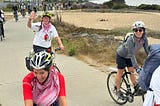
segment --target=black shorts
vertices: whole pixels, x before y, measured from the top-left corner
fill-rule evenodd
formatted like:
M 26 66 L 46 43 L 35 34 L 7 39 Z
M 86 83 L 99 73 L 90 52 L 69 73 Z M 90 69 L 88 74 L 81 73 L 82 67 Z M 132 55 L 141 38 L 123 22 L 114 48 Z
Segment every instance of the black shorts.
M 42 51 L 47 51 L 48 52 L 49 48 L 51 51 L 51 47 L 47 48 L 41 47 L 42 46 L 33 45 L 33 49 L 35 53 Z
M 116 54 L 116 60 L 117 68 L 120 69 L 124 69 L 126 67 L 133 67 L 131 60 L 132 59 L 121 57 L 120 55 Z
M 55 101 L 55 102 L 50 105 L 51 106 L 59 106 L 58 100 Z M 35 104 L 33 104 L 33 106 L 38 106 Z

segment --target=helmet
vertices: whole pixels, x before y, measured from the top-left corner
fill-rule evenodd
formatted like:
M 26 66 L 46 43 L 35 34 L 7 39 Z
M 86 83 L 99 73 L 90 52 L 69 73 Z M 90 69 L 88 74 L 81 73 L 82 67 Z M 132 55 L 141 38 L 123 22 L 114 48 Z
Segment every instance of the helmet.
M 42 17 L 46 16 L 50 18 L 52 17 L 52 14 L 48 12 L 44 12 L 42 16 L 44 16 Z
M 49 69 L 50 68 L 52 64 L 52 59 L 53 61 L 51 54 L 46 52 L 47 51 L 42 51 L 37 53 L 31 58 L 30 62 L 30 66 L 34 69 Z
M 145 30 L 145 24 L 141 21 L 137 21 L 133 23 L 132 28 L 132 29 L 139 28 L 144 28 Z

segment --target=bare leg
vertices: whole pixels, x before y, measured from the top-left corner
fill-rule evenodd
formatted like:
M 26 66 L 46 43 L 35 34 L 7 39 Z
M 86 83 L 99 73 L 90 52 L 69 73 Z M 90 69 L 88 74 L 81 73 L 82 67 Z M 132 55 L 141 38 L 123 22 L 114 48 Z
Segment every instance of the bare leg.
M 134 73 L 134 68 L 132 67 L 127 67 L 129 72 L 131 72 L 130 78 L 133 85 L 135 86 L 137 83 L 135 74 L 131 74 Z
M 120 89 L 121 76 L 122 76 L 124 69 L 118 69 L 118 71 L 116 75 L 116 83 L 117 91 L 121 90 Z

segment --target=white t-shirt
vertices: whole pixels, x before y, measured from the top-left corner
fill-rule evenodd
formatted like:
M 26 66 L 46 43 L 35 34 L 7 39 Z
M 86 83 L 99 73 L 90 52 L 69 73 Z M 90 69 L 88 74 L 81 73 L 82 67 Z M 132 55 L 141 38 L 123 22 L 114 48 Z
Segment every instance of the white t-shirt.
M 52 38 L 59 36 L 58 35 L 56 28 L 52 25 L 51 24 L 51 28 L 47 31 L 46 31 L 42 28 L 43 29 L 39 30 L 41 23 L 42 22 L 36 22 L 38 23 L 33 23 L 31 24 L 31 28 L 35 33 L 33 41 L 33 45 L 39 46 L 47 48 L 51 47 L 51 42 Z M 47 41 L 46 39 L 45 41 L 44 37 L 47 33 L 48 37 Z

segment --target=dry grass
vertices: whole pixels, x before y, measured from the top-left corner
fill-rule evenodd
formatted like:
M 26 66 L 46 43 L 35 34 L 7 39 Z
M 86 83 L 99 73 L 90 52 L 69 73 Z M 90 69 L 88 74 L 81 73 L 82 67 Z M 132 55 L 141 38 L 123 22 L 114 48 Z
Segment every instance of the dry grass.
M 13 15 L 5 15 L 5 17 L 6 21 L 7 21 L 14 18 Z

